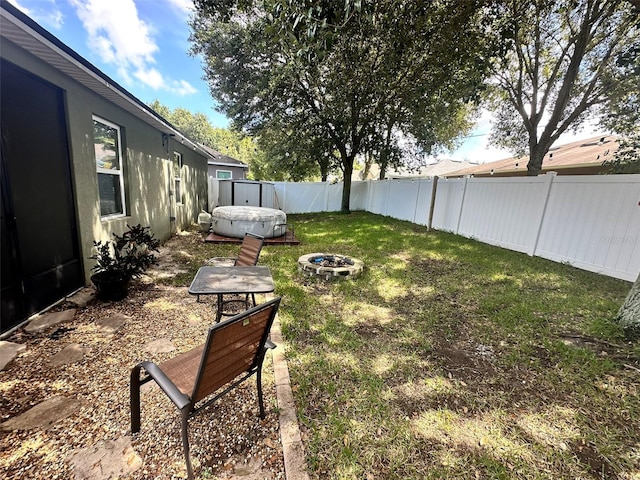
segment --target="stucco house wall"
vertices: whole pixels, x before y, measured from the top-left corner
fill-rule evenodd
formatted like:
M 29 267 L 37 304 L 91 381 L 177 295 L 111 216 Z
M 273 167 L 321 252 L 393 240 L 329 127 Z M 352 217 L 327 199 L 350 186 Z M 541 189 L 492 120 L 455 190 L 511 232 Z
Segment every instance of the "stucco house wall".
M 199 212 L 207 207 L 209 154 L 185 136 L 136 98 L 33 21 L 3 1 L 0 10 L 1 59 L 6 68 L 25 78 L 35 79 L 24 86 L 14 81 L 2 92 L 17 92 L 16 98 L 26 98 L 31 106 L 21 111 L 20 103 L 13 102 L 12 114 L 3 115 L 3 148 L 6 140 L 14 145 L 40 141 L 32 134 L 28 115 L 38 116 L 38 96 L 55 91 L 62 100 L 53 114 L 56 122 L 67 133 L 55 136 L 53 150 L 68 152 L 69 176 L 65 177 L 71 186 L 72 234 L 69 227 L 59 227 L 59 234 L 68 236 L 76 246 L 74 280 L 62 287 L 60 279 L 70 259 L 58 259 L 54 251 L 41 264 L 42 271 L 31 274 L 31 278 L 53 279 L 40 282 L 37 291 L 51 290 L 59 293 L 58 299 L 69 293 L 71 288 L 90 284 L 94 240 L 111 240 L 113 233 L 122 233 L 130 225 L 140 224 L 150 227 L 153 234 L 163 242 L 174 233 L 196 223 Z M 122 150 L 122 182 L 125 192 L 125 213 L 102 217 L 94 135 L 94 119 L 103 120 L 119 127 Z M 46 191 L 48 177 L 40 175 L 38 180 L 30 181 L 30 170 L 21 168 L 21 181 L 13 184 L 11 174 L 1 182 L 11 202 L 3 203 L 3 209 L 12 208 L 10 203 L 28 201 L 28 190 Z M 21 252 L 10 268 L 3 264 L 3 292 L 15 295 L 25 283 L 26 273 L 18 270 L 29 253 Z M 3 161 L 14 175 L 23 163 L 16 151 L 7 149 Z M 176 196 L 175 185 L 174 152 L 179 153 L 182 160 L 179 172 L 181 194 Z M 47 165 L 47 147 L 41 147 L 38 156 L 29 156 L 29 165 Z M 45 306 L 32 301 L 33 294 L 27 292 L 25 298 L 29 305 L 24 312 L 30 314 Z M 37 223 L 24 217 L 18 219 L 22 227 L 30 221 L 30 231 L 38 233 Z M 17 303 L 7 303 L 3 301 L 3 313 L 11 313 Z M 15 318 L 7 323 L 3 317 L 1 332 L 17 322 Z M 52 203 L 36 210 L 40 216 L 52 208 Z M 13 134 L 12 139 L 4 139 L 5 131 Z M 3 248 L 3 260 L 10 250 Z M 49 231 L 45 234 L 56 237 L 56 232 Z M 9 228 L 16 222 L 9 219 Z M 17 247 L 27 247 L 18 241 Z M 31 252 L 40 253 L 31 246 Z
M 65 94 L 69 139 L 82 258 L 86 260 L 92 253 L 93 240 L 109 240 L 113 233 L 122 233 L 128 224 L 149 226 L 156 237 L 162 240 L 169 238 L 173 231 L 184 229 L 196 222 L 199 211 L 207 205 L 207 157 L 187 147 L 171 136 L 165 137 L 169 148 L 163 146 L 163 133 L 86 88 L 10 42 L 3 39 L 2 58 L 62 88 Z M 101 219 L 93 139 L 93 115 L 109 121 L 121 127 L 125 161 L 126 216 Z M 183 189 L 182 203 L 172 204 L 173 191 L 172 156 L 174 151 L 182 153 L 183 165 L 181 172 Z M 85 276 L 88 282 L 91 265 L 87 262 Z

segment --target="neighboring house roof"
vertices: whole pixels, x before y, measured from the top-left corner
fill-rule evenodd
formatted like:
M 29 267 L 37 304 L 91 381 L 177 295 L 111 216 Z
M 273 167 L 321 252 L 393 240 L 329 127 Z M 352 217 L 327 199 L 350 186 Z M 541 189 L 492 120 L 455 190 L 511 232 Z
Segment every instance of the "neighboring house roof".
M 542 173 L 553 171 L 562 174 L 593 174 L 602 171 L 603 163 L 612 159 L 619 145 L 617 136 L 605 135 L 552 147 L 543 159 Z M 452 172 L 444 176 L 450 177 L 469 176 L 512 176 L 527 175 L 528 156 L 518 158 L 512 157 Z
M 451 159 L 442 159 L 434 163 L 421 167 L 418 171 L 412 172 L 403 168 L 396 170 L 392 169 L 386 173 L 386 178 L 426 178 L 439 176 L 443 176 L 447 173 L 469 167 L 476 164 L 470 162 Z M 379 165 L 372 165 L 367 179 L 378 179 L 379 175 Z M 353 180 L 363 180 L 362 175 L 362 169 L 354 172 Z
M 451 159 L 443 159 L 431 164 L 427 165 L 421 168 L 416 172 L 409 172 L 402 170 L 398 172 L 391 172 L 387 174 L 388 177 L 393 178 L 429 177 L 444 176 L 448 173 L 465 168 L 471 167 L 477 164 L 466 161 L 462 161 Z
M 208 156 L 199 145 L 192 141 L 153 110 L 92 64 L 12 5 L 5 0 L 1 0 L 0 5 L 0 33 L 2 37 L 14 43 L 36 57 L 72 78 L 79 83 L 102 97 L 112 102 L 133 115 L 162 132 L 168 135 L 174 136 L 177 140 L 203 155 Z
M 248 170 L 249 166 L 241 161 L 229 156 L 223 154 L 205 145 L 201 144 L 200 145 L 201 148 L 206 151 L 209 157 L 208 162 L 209 165 L 215 165 L 228 166 L 240 168 Z

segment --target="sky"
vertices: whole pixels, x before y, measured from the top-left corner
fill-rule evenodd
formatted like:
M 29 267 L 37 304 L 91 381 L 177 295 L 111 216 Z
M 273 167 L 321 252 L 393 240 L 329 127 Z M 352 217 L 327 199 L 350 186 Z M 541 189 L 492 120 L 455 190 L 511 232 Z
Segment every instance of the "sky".
M 192 112 L 206 114 L 213 126 L 225 128 L 229 125 L 228 119 L 214 109 L 216 105 L 203 78 L 202 59 L 188 55 L 190 47 L 188 19 L 193 10 L 192 0 L 10 0 L 10 2 L 75 51 L 143 102 L 149 103 L 156 99 L 171 109 L 184 108 Z M 480 115 L 475 129 L 457 150 L 444 153 L 438 157 L 482 163 L 511 157 L 511 152 L 488 145 L 492 117 L 487 111 Z M 599 135 L 605 133 L 588 126 L 577 134 L 566 134 L 557 141 L 558 145 Z

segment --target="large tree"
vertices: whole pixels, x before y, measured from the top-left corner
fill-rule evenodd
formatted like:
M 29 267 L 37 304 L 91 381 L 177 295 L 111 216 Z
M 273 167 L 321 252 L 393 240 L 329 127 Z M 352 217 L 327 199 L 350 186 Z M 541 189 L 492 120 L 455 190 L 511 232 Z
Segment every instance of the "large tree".
M 250 175 L 254 170 L 259 171 L 259 167 L 262 163 L 263 154 L 253 139 L 236 131 L 224 128 L 213 127 L 205 114 L 200 112 L 194 113 L 186 109 L 178 107 L 172 110 L 156 99 L 149 104 L 152 109 L 194 141 L 198 142 L 220 152 L 250 165 Z
M 620 147 L 616 152 L 614 159 L 610 163 L 613 173 L 640 173 L 640 42 L 621 52 L 618 57 L 615 67 L 610 74 L 608 102 L 605 107 L 607 113 L 602 122 L 604 126 L 619 134 L 621 138 Z M 640 337 L 640 273 L 615 318 L 629 337 Z M 637 13 L 640 15 L 640 7 Z M 630 88 L 625 87 L 630 84 Z
M 604 128 L 614 132 L 620 136 L 620 145 L 612 161 L 608 162 L 611 173 L 640 173 L 640 43 L 636 43 L 620 53 L 608 75 L 607 84 L 607 101 L 604 108 L 605 114 L 601 122 Z M 638 21 L 640 21 L 640 11 L 638 11 Z
M 269 130 L 282 129 L 299 137 L 316 137 L 315 141 L 306 140 L 299 145 L 324 148 L 327 159 L 336 151 L 344 180 L 341 210 L 349 211 L 350 188 L 355 158 L 362 154 L 376 152 L 384 166 L 399 161 L 402 140 L 408 137 L 425 152 L 440 144 L 450 144 L 456 136 L 467 131 L 470 126 L 466 113 L 482 82 L 499 30 L 492 24 L 494 11 L 479 0 L 400 1 L 384 0 L 365 2 L 354 0 L 195 0 L 196 12 L 191 23 L 193 52 L 202 56 L 212 95 L 235 126 L 247 132 L 260 135 Z
M 589 115 L 601 113 L 600 107 L 607 102 L 612 72 L 621 53 L 640 41 L 637 18 L 627 0 L 510 0 L 504 2 L 505 14 L 512 21 L 513 41 L 508 55 L 496 68 L 492 78 L 490 107 L 497 114 L 491 139 L 499 145 L 509 148 L 519 154 L 529 153 L 528 175 L 539 175 L 545 155 L 556 140 L 569 129 L 578 128 Z M 628 82 L 618 85 L 621 90 L 632 85 Z

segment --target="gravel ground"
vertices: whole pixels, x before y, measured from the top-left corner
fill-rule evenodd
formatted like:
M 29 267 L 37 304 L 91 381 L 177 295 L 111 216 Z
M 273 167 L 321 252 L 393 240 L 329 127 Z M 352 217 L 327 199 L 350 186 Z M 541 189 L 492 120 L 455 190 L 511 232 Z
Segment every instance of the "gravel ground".
M 133 284 L 128 298 L 120 302 L 95 301 L 78 310 L 73 321 L 66 324 L 53 335 L 56 327 L 33 335 L 19 330 L 8 341 L 25 344 L 27 348 L 0 375 L 0 423 L 56 395 L 74 398 L 79 407 L 75 413 L 46 430 L 0 432 L 0 479 L 65 479 L 75 477 L 70 458 L 80 450 L 107 441 L 130 436 L 129 377 L 131 367 L 143 360 L 161 362 L 202 343 L 215 314 L 214 298 L 206 298 L 200 303 L 183 288 L 166 287 L 153 282 L 158 275 L 171 275 L 171 240 L 162 248 L 159 266 L 151 270 L 149 276 Z M 191 456 L 197 478 L 285 479 L 271 356 L 267 355 L 263 371 L 264 398 L 267 415 L 264 420 L 259 419 L 255 379 L 251 379 L 189 421 Z M 132 447 L 142 460 L 142 466 L 134 473 L 122 478 L 141 479 L 174 479 L 187 477 L 181 442 L 179 411 L 154 383 L 142 389 L 142 430 L 132 438 Z M 82 360 L 67 365 L 51 366 L 51 357 L 72 343 L 90 349 Z M 114 333 L 104 332 L 97 322 L 115 314 L 125 314 L 129 319 Z M 148 353 L 148 343 L 159 339 L 168 339 L 175 348 L 172 352 Z M 69 306 L 62 304 L 53 310 L 60 310 Z

